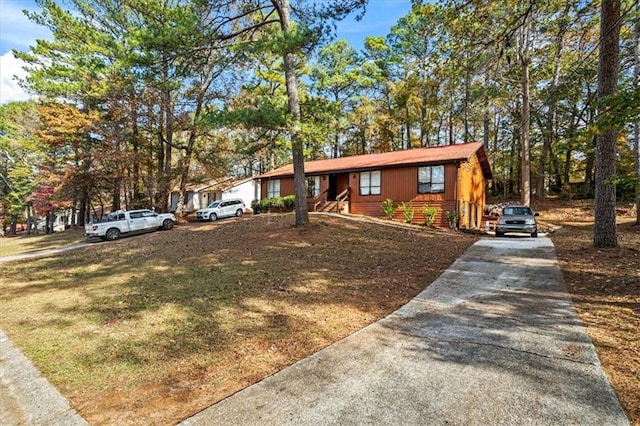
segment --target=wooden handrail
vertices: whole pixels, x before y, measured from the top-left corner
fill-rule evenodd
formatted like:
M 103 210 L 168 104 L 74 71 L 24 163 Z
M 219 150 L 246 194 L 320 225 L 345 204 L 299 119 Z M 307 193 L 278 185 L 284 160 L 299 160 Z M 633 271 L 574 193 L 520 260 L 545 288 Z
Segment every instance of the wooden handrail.
M 337 206 L 337 210 L 339 214 L 342 210 L 342 203 L 347 200 L 349 199 L 350 191 L 350 187 L 347 187 L 346 189 L 336 196 Z
M 327 200 L 328 193 L 328 189 L 314 197 L 314 212 L 317 211 L 317 207 L 322 204 L 326 204 Z

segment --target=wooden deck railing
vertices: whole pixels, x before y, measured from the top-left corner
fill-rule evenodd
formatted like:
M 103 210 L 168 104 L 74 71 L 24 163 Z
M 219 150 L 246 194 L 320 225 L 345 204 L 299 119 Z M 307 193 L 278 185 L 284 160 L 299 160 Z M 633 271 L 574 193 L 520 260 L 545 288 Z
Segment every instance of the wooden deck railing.
M 314 204 L 313 211 L 316 212 L 318 207 L 318 206 L 323 205 L 327 203 L 328 190 L 326 190 L 314 197 L 313 202 L 314 200 Z
M 342 203 L 349 200 L 350 191 L 350 187 L 347 187 L 346 189 L 336 196 L 337 205 L 337 209 L 338 213 L 342 213 Z

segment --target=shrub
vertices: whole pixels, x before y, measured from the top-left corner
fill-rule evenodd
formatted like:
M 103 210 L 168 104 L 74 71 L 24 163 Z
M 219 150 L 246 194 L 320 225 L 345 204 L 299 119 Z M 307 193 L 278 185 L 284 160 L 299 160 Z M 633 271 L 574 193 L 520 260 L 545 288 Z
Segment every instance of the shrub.
M 448 223 L 450 228 L 455 229 L 457 229 L 459 216 L 457 211 L 447 211 L 445 214 Z
M 437 212 L 437 208 L 435 207 L 429 207 L 427 204 L 423 205 L 421 209 L 422 213 L 424 216 L 424 224 L 427 226 L 431 227 L 434 225 L 436 218 Z
M 282 202 L 285 210 L 287 211 L 291 211 L 295 209 L 295 195 L 290 195 L 282 198 Z
M 392 220 L 395 209 L 394 202 L 390 198 L 386 198 L 383 202 L 381 207 L 386 216 L 389 220 Z
M 261 200 L 255 199 L 251 201 L 251 208 L 255 214 L 257 214 L 261 212 Z
M 268 211 L 271 205 L 271 198 L 265 198 L 260 201 L 260 205 L 261 211 L 265 212 Z
M 402 202 L 398 209 L 403 213 L 405 223 L 412 223 L 414 215 L 414 212 L 412 202 L 409 202 L 409 204 Z
M 270 199 L 270 205 L 271 209 L 277 209 L 281 211 L 282 211 L 284 207 L 284 203 L 282 197 L 275 197 Z

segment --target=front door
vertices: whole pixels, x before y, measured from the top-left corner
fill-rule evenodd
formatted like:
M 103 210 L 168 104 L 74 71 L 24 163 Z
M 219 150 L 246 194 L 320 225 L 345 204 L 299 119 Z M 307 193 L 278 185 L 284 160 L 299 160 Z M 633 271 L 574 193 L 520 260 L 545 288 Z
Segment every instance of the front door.
M 329 185 L 327 195 L 327 199 L 330 200 L 334 200 L 336 199 L 337 191 L 337 177 L 335 174 L 331 174 L 330 176 L 329 174 Z

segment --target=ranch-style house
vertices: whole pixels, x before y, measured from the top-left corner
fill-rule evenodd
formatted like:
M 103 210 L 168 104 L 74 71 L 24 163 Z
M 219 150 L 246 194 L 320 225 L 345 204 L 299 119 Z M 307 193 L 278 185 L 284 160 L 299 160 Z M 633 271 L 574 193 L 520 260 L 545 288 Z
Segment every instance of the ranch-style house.
M 385 217 L 381 207 L 385 199 L 390 199 L 397 204 L 404 202 L 412 205 L 415 212 L 413 222 L 421 223 L 425 220 L 420 208 L 424 205 L 437 208 L 436 226 L 448 226 L 447 216 L 454 216 L 453 212 L 457 212 L 459 227 L 471 228 L 480 227 L 485 204 L 486 181 L 493 178 L 484 145 L 478 142 L 413 149 L 305 162 L 305 174 L 307 181 L 307 200 L 309 211 L 332 211 L 377 217 Z M 278 197 L 294 194 L 293 165 L 289 164 L 256 177 L 260 181 L 262 198 Z M 395 210 L 394 219 L 402 220 L 402 211 Z

